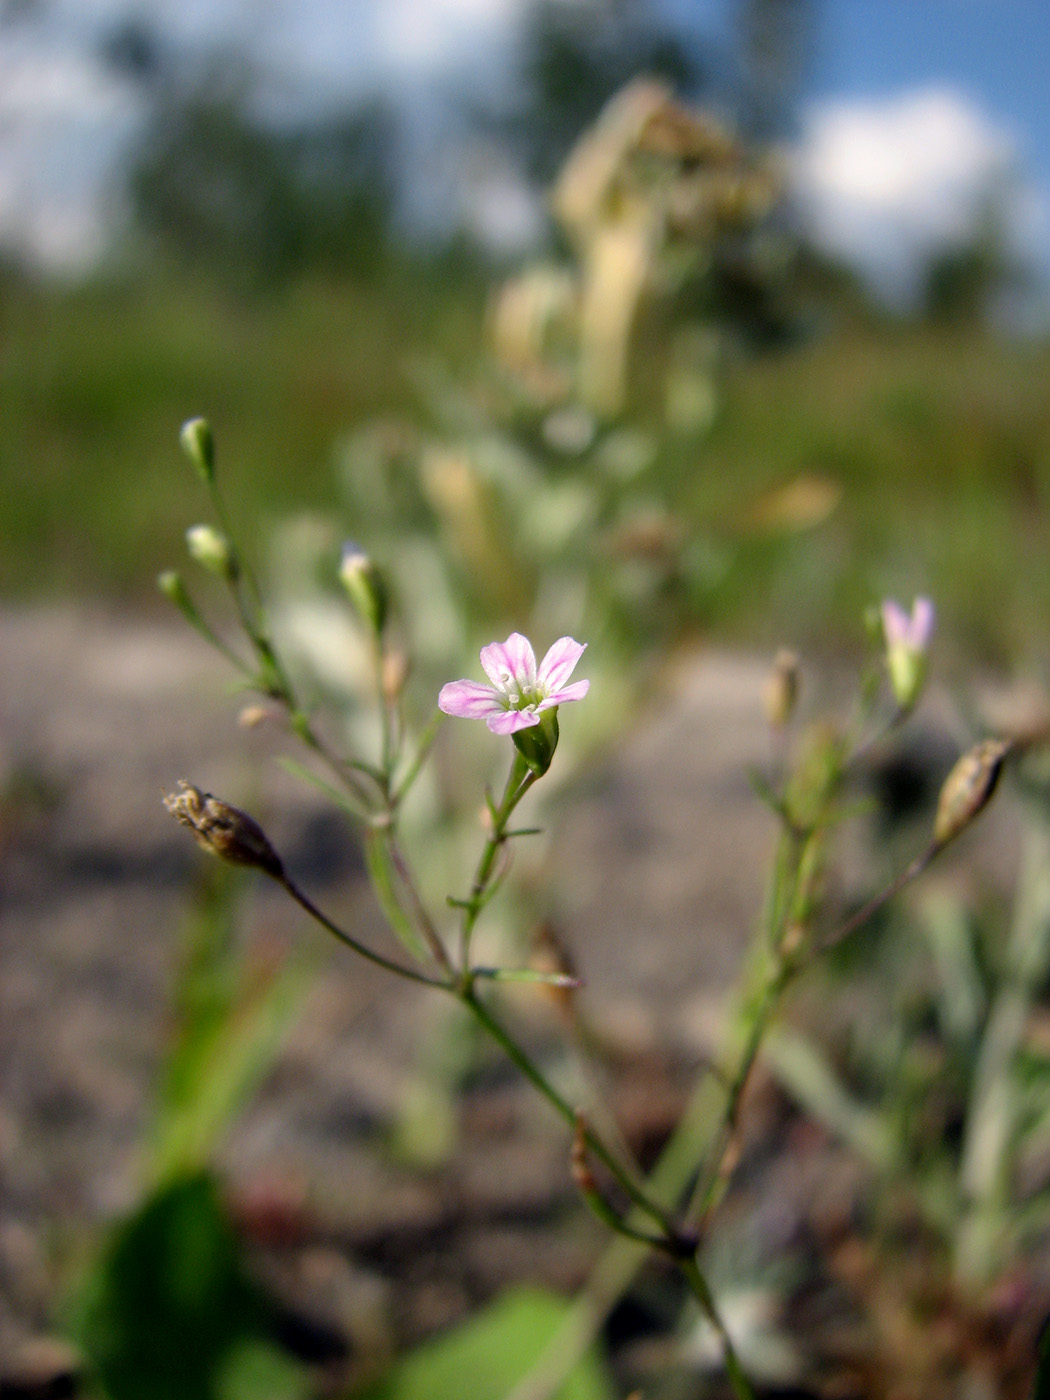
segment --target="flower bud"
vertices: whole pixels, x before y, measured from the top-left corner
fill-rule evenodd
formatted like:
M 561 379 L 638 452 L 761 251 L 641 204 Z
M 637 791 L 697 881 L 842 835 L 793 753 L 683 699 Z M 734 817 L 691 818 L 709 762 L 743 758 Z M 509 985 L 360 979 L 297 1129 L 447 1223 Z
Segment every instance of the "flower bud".
M 787 649 L 782 649 L 777 652 L 772 668 L 766 678 L 763 689 L 763 703 L 767 719 L 773 729 L 782 729 L 790 720 L 797 699 L 799 683 L 799 661 L 796 653 Z
M 961 833 L 987 805 L 995 791 L 1010 744 L 997 739 L 985 739 L 959 758 L 946 779 L 941 791 L 934 823 L 934 841 L 938 847 L 942 847 Z
M 211 854 L 230 863 L 258 868 L 279 881 L 284 877 L 283 864 L 260 827 L 249 815 L 218 798 L 201 790 L 184 780 L 179 780 L 179 793 L 165 796 L 164 805 L 177 821 L 191 829 L 200 845 Z
M 387 590 L 382 576 L 369 556 L 353 541 L 344 545 L 338 573 L 341 582 L 355 610 L 364 622 L 378 635 L 382 633 L 387 613 Z
M 933 632 L 935 618 L 934 607 L 928 598 L 918 597 L 914 601 L 910 616 L 892 600 L 883 601 L 881 614 L 886 651 L 886 665 L 891 688 L 898 705 L 905 711 L 912 709 L 919 697 L 926 679 L 928 651 Z
M 388 705 L 396 705 L 400 699 L 409 673 L 409 660 L 403 651 L 395 649 L 386 652 L 383 656 L 381 670 L 381 682 L 383 697 Z
M 240 727 L 246 729 L 255 729 L 268 721 L 272 716 L 272 711 L 262 704 L 249 704 L 242 708 L 237 717 L 237 722 Z
M 180 575 L 175 570 L 167 570 L 158 575 L 156 582 L 159 591 L 183 612 L 194 611 L 193 606 Z
M 190 555 L 201 566 L 229 582 L 235 581 L 239 572 L 236 557 L 230 541 L 222 532 L 207 524 L 198 524 L 188 528 L 185 537 Z
M 215 472 L 215 460 L 214 441 L 210 426 L 205 418 L 194 418 L 184 423 L 180 433 L 180 442 L 184 451 L 205 483 L 210 485 L 214 482 Z

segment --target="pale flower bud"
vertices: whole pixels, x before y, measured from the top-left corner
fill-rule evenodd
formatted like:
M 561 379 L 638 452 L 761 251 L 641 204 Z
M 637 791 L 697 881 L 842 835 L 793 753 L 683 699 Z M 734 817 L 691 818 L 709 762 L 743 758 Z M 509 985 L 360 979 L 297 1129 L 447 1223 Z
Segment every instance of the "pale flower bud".
M 797 700 L 799 684 L 799 660 L 796 653 L 787 649 L 781 649 L 777 653 L 772 667 L 763 685 L 763 703 L 767 719 L 772 728 L 781 729 L 789 722 Z
M 399 701 L 409 674 L 409 664 L 408 659 L 403 651 L 396 649 L 385 652 L 382 660 L 381 673 L 381 681 L 383 696 L 388 705 L 394 705 Z
M 206 851 L 230 863 L 258 868 L 279 881 L 284 877 L 283 864 L 259 825 L 248 814 L 180 779 L 178 793 L 165 796 L 164 804 L 175 819 L 192 830 L 198 842 Z
M 1004 761 L 1011 747 L 1009 743 L 996 739 L 987 739 L 980 742 L 959 758 L 943 784 L 934 823 L 934 840 L 937 846 L 943 846 L 960 834 L 985 807 L 993 795 L 1000 777 Z
M 209 571 L 231 583 L 238 577 L 237 561 L 230 541 L 222 532 L 207 524 L 198 524 L 188 528 L 185 535 L 189 553 L 196 562 Z
M 382 632 L 387 616 L 387 591 L 382 577 L 371 558 L 355 543 L 349 542 L 344 546 L 338 573 L 341 582 L 355 610 L 364 622 L 378 635 Z
M 184 451 L 205 483 L 210 485 L 215 479 L 215 460 L 214 441 L 210 426 L 206 420 L 200 417 L 189 420 L 183 424 L 180 434 L 180 442 Z
M 242 708 L 237 717 L 237 722 L 240 727 L 246 729 L 256 729 L 272 717 L 272 711 L 262 704 L 249 704 Z
M 928 598 L 918 597 L 914 601 L 910 616 L 893 600 L 883 601 L 881 614 L 886 651 L 886 665 L 891 688 L 901 710 L 910 710 L 919 699 L 926 677 L 928 652 L 934 628 L 935 616 L 933 604 Z

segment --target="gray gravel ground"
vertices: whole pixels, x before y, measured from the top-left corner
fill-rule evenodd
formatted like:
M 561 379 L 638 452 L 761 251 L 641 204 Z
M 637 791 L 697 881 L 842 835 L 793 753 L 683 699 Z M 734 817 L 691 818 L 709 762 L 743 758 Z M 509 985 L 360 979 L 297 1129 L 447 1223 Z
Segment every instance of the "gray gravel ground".
M 51 1329 L 56 1270 L 83 1226 L 116 1215 L 136 1199 L 137 1152 L 166 1023 L 166 1001 L 178 928 L 200 857 L 162 808 L 159 796 L 184 774 L 230 796 L 255 794 L 277 845 L 337 911 L 370 936 L 378 930 L 357 862 L 313 794 L 276 769 L 273 736 L 238 729 L 226 671 L 182 624 L 59 608 L 0 611 L 0 924 L 0 1358 L 25 1358 Z M 510 1278 L 540 1277 L 567 1287 L 579 1282 L 595 1254 L 596 1231 L 572 1209 L 562 1127 L 508 1077 L 494 1075 L 468 1100 L 453 1168 L 423 1175 L 393 1165 L 374 1145 L 440 1022 L 412 988 L 396 987 L 339 953 L 321 960 L 319 974 L 276 1070 L 228 1144 L 224 1165 L 247 1201 L 309 1204 L 292 1251 L 263 1252 L 259 1265 L 274 1287 L 352 1333 L 388 1326 L 391 1307 L 401 1336 L 427 1331 Z M 766 659 L 703 651 L 680 662 L 621 758 L 591 771 L 555 844 L 559 870 L 572 873 L 560 923 L 587 984 L 586 1005 L 595 1025 L 652 1071 L 620 1084 L 622 1110 L 661 1131 L 679 1102 L 679 1068 L 704 1054 L 757 913 L 773 825 L 748 788 L 745 770 L 769 757 L 759 698 Z M 279 941 L 315 934 L 276 891 L 255 887 L 248 906 L 251 937 Z M 392 1281 L 402 1264 L 413 1282 L 392 1301 Z M 318 848 L 330 854 L 314 872 Z

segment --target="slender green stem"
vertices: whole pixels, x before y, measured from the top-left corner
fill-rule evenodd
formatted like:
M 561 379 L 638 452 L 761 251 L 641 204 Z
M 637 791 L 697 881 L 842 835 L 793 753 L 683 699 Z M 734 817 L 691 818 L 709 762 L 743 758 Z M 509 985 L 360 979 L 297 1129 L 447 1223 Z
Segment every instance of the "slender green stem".
M 385 839 L 391 861 L 409 901 L 409 914 L 435 960 L 451 980 L 456 976 L 455 969 L 439 933 L 426 908 L 417 886 L 411 869 L 396 834 L 395 828 L 391 826 L 379 835 Z
M 458 992 L 459 998 L 483 1028 L 501 1047 L 508 1057 L 574 1131 L 577 1125 L 576 1111 L 545 1076 L 528 1053 L 516 1041 L 497 1018 L 479 998 L 472 985 Z M 644 1192 L 598 1136 L 589 1127 L 585 1127 L 584 1135 L 588 1150 L 604 1165 L 635 1206 L 642 1210 L 656 1222 L 669 1240 L 677 1239 L 679 1233 L 670 1215 Z
M 907 885 L 924 872 L 943 847 L 934 840 L 917 856 L 881 891 L 821 941 L 819 951 L 826 951 L 838 945 L 864 925 Z
M 515 749 L 514 757 L 503 795 L 498 806 L 490 811 L 491 828 L 476 869 L 468 899 L 464 902 L 460 938 L 460 960 L 465 973 L 469 966 L 470 944 L 475 926 L 488 897 L 497 857 L 505 842 L 507 822 L 515 808 L 537 779 L 535 772 L 531 771 L 520 753 Z
M 421 735 L 410 763 L 391 795 L 391 804 L 394 808 L 400 805 L 417 778 L 438 733 L 446 717 L 440 710 L 436 710 Z
M 737 1400 L 756 1400 L 755 1392 L 744 1371 L 730 1336 L 718 1310 L 708 1285 L 694 1256 L 677 1261 L 679 1270 L 696 1298 L 701 1309 L 719 1338 L 726 1372 Z
M 373 638 L 373 663 L 375 676 L 377 699 L 381 730 L 381 754 L 380 767 L 384 776 L 383 783 L 385 797 L 389 800 L 391 791 L 392 773 L 396 762 L 394 728 L 394 715 L 386 691 L 383 678 L 384 656 L 383 639 L 381 633 L 374 633 Z
M 449 983 L 401 964 L 378 953 L 349 934 L 322 912 L 294 882 L 289 876 L 285 875 L 278 879 L 290 896 L 303 908 L 306 913 L 340 941 L 367 960 L 405 979 L 444 990 L 450 990 Z

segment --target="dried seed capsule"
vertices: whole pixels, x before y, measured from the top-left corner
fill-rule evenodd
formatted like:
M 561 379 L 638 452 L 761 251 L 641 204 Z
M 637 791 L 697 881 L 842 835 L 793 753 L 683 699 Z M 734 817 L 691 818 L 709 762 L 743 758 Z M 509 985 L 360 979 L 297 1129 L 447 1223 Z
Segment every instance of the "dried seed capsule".
M 763 689 L 763 703 L 767 719 L 772 728 L 781 729 L 788 723 L 794 710 L 799 688 L 799 659 L 796 653 L 787 649 L 780 649 L 777 653 L 772 667 L 766 678 Z
M 987 739 L 980 742 L 959 758 L 946 779 L 941 791 L 934 823 L 934 840 L 937 846 L 943 846 L 960 834 L 984 808 L 994 794 L 1010 744 L 999 739 Z
M 179 793 L 166 795 L 163 803 L 177 821 L 191 829 L 200 845 L 210 853 L 230 863 L 258 868 L 278 880 L 284 879 L 283 863 L 259 825 L 247 814 L 222 800 L 202 791 L 185 780 L 179 780 Z

